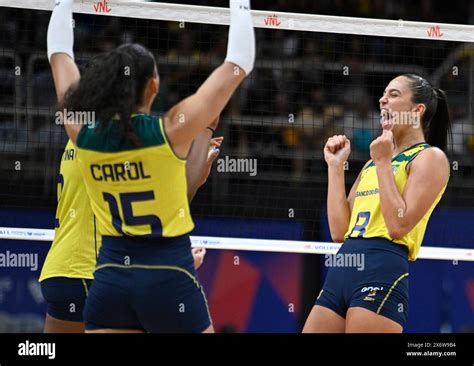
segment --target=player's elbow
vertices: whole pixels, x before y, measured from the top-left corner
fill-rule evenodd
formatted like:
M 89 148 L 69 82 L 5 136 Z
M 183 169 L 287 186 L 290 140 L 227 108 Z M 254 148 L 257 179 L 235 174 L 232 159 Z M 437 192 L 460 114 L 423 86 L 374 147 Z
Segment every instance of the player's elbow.
M 393 240 L 397 240 L 403 237 L 403 236 L 400 232 L 399 230 L 389 230 L 389 235 L 392 239 Z
M 344 240 L 344 232 L 341 231 L 331 230 L 331 235 L 332 241 L 338 243 L 342 243 Z
M 329 217 L 329 226 L 331 238 L 333 242 L 340 243 L 344 241 L 344 237 L 347 230 L 347 226 L 337 220 L 331 220 L 331 217 Z
M 394 240 L 398 240 L 402 238 L 406 235 L 407 235 L 410 230 L 410 229 L 404 226 L 400 225 L 396 226 L 398 227 L 388 228 L 389 236 Z

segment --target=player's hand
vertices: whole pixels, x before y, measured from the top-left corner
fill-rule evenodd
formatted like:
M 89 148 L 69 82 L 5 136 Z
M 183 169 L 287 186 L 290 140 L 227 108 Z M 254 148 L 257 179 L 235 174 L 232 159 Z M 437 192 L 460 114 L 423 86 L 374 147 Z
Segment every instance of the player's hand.
M 336 135 L 330 138 L 329 138 L 324 148 L 324 154 L 325 160 L 329 166 L 337 167 L 342 166 L 349 156 L 351 151 L 350 140 L 344 135 Z
M 202 265 L 204 258 L 204 257 L 206 253 L 206 249 L 202 247 L 195 247 L 197 248 L 192 248 L 192 253 L 194 261 L 194 266 L 196 270 Z
M 224 137 L 215 137 L 217 138 L 212 138 L 210 141 L 209 149 L 207 159 L 204 167 L 203 172 L 201 179 L 201 185 L 203 185 L 207 180 L 210 174 L 211 169 L 213 163 L 218 156 L 220 152 L 220 147 L 224 139 Z
M 394 148 L 393 137 L 392 131 L 384 129 L 381 136 L 380 136 L 373 141 L 370 146 L 370 154 L 372 159 L 375 164 L 391 164 L 392 157 L 394 152 Z

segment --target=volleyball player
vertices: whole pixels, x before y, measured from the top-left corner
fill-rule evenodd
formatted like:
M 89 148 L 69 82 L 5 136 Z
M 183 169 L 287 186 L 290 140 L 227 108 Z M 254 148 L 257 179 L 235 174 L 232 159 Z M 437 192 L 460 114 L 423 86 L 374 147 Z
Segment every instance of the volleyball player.
M 71 120 L 64 121 L 69 138 L 77 148 L 77 157 L 102 242 L 93 282 L 88 295 L 84 312 L 86 330 L 96 332 L 212 332 L 213 329 L 204 294 L 195 274 L 188 233 L 193 229 L 186 193 L 185 159 L 195 137 L 208 127 L 213 130 L 217 125 L 219 115 L 238 86 L 253 69 L 255 54 L 254 33 L 248 0 L 230 0 L 231 20 L 226 61 L 212 73 L 195 94 L 178 103 L 160 118 L 150 116 L 150 109 L 159 89 L 159 76 L 153 55 L 145 48 L 136 44 L 123 45 L 94 61 L 81 77 L 73 58 L 72 0 L 63 0 L 54 7 L 48 31 L 48 52 L 58 95 L 64 95 L 61 106 L 72 112 L 95 111 L 96 123 L 82 126 Z
M 330 137 L 323 151 L 328 165 L 328 193 L 327 202 L 329 225 L 332 238 L 335 242 L 344 242 L 337 254 L 344 266 L 333 266 L 329 268 L 324 285 L 306 322 L 303 332 L 388 332 L 397 333 L 402 332 L 408 313 L 408 260 L 414 261 L 419 251 L 430 215 L 442 196 L 448 183 L 450 167 L 445 153 L 450 129 L 450 120 L 445 93 L 418 75 L 407 74 L 396 77 L 389 83 L 379 101 L 383 133 L 370 144 L 371 160 L 365 165 L 347 197 L 345 192 L 344 163 L 350 155 L 350 141 L 344 136 Z M 348 265 L 344 258 L 352 258 L 352 265 Z
M 55 238 L 47 256 L 39 279 L 43 295 L 47 303 L 47 311 L 44 329 L 45 333 L 84 333 L 83 311 L 85 302 L 92 280 L 101 239 L 97 232 L 96 223 L 77 162 L 75 146 L 69 140 L 61 160 L 55 230 Z M 191 201 L 199 187 L 204 184 L 210 173 L 212 163 L 218 155 L 223 137 L 211 138 L 210 130 L 206 129 L 196 137 L 187 160 L 186 168 L 188 187 L 188 200 Z M 195 270 L 202 265 L 206 252 L 205 248 L 192 248 Z

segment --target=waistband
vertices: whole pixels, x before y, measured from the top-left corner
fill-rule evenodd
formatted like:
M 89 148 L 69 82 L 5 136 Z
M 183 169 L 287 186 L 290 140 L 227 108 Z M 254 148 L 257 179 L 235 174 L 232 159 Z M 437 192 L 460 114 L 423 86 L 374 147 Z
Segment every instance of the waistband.
M 124 250 L 130 253 L 145 253 L 143 252 L 152 253 L 157 253 L 165 251 L 167 252 L 172 251 L 190 250 L 191 241 L 188 234 L 185 235 L 174 237 L 147 238 L 123 236 L 102 236 L 102 250 L 109 251 L 120 251 Z
M 394 253 L 404 258 L 408 261 L 408 248 L 404 245 L 398 244 L 384 238 L 347 238 L 341 248 L 341 252 L 345 252 L 358 253 L 372 251 L 385 251 Z

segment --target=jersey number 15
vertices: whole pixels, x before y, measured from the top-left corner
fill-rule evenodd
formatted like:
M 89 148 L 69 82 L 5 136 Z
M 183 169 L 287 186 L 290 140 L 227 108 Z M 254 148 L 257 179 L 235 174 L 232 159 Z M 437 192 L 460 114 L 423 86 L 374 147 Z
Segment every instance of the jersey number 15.
M 123 230 L 123 224 L 129 226 L 146 225 L 150 225 L 151 229 L 151 234 L 141 236 L 146 237 L 162 237 L 162 223 L 158 216 L 153 215 L 133 216 L 132 203 L 137 202 L 149 201 L 155 199 L 153 191 L 145 191 L 143 192 L 120 193 L 119 197 L 123 215 L 123 223 L 122 221 L 117 200 L 112 194 L 104 192 L 103 195 L 104 200 L 108 203 L 112 218 L 112 223 L 115 229 L 121 234 L 126 234 Z

